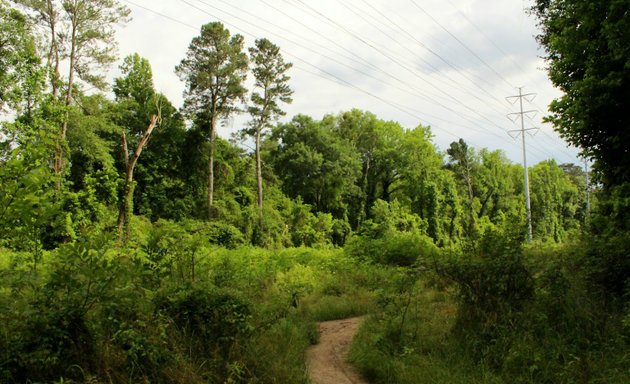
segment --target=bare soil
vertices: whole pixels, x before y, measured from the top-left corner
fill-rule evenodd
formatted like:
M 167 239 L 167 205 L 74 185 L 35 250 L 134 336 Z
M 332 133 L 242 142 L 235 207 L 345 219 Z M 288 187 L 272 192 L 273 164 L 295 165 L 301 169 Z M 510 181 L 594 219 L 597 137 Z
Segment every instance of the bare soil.
M 351 342 L 359 327 L 363 319 L 362 317 L 352 318 L 318 323 L 318 327 L 320 335 L 320 339 L 318 344 L 309 348 L 307 352 L 307 363 L 309 374 L 313 384 L 368 384 L 360 375 L 356 369 L 346 363 L 346 358 Z

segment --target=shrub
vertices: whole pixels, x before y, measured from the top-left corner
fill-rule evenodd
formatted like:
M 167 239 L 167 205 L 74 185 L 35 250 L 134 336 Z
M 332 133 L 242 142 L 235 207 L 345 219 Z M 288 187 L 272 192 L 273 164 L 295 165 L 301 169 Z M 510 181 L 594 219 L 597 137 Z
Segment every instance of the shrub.
M 174 327 L 172 331 L 177 333 L 191 350 L 197 352 L 200 358 L 207 356 L 216 357 L 217 353 L 224 358 L 228 358 L 237 342 L 251 331 L 252 312 L 250 303 L 233 291 L 209 287 L 181 286 L 174 289 L 161 292 L 155 299 L 156 310 L 171 318 Z
M 347 243 L 344 249 L 348 255 L 363 261 L 373 262 L 382 264 L 402 266 L 410 266 L 417 262 L 431 259 L 436 256 L 438 251 L 431 238 L 427 236 L 414 232 L 390 232 L 388 235 L 381 238 L 373 238 L 357 236 L 352 237 Z
M 48 265 L 49 271 L 48 275 L 42 277 L 42 283 L 33 278 L 28 285 L 36 287 L 33 291 L 15 292 L 28 294 L 21 310 L 14 313 L 21 321 L 7 325 L 12 328 L 12 349 L 14 356 L 10 361 L 7 373 L 3 374 L 10 377 L 9 382 L 47 381 L 61 377 L 76 379 L 84 378 L 81 370 L 93 371 L 98 363 L 98 352 L 95 331 L 90 325 L 90 317 L 103 302 L 111 299 L 114 282 L 120 272 L 118 266 L 112 262 L 110 250 L 111 241 L 106 236 L 96 236 L 91 239 L 80 239 L 74 243 L 65 245 L 56 251 Z
M 469 253 L 465 255 L 452 255 L 438 265 L 437 272 L 456 284 L 459 304 L 457 320 L 454 329 L 465 347 L 477 358 L 484 359 L 496 367 L 502 364 L 506 351 L 509 347 L 510 336 L 514 329 L 514 325 L 525 306 L 534 296 L 534 281 L 531 272 L 525 265 L 520 245 L 521 235 L 489 226 L 475 246 L 469 248 Z

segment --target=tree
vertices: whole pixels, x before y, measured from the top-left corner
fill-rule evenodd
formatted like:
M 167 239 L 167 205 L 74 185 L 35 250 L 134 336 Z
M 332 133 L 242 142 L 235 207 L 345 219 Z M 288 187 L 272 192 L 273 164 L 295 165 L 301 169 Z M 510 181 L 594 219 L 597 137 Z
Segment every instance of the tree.
M 374 114 L 356 109 L 343 113 L 336 117 L 333 125 L 335 134 L 349 141 L 360 154 L 362 163 L 360 179 L 356 183 L 360 192 L 358 199 L 354 199 L 349 203 L 350 218 L 350 222 L 354 229 L 358 229 L 361 224 L 371 213 L 371 206 L 377 200 L 376 191 L 377 182 L 374 169 L 378 168 L 375 151 L 382 146 L 380 131 L 377 127 L 381 123 Z
M 570 177 L 552 159 L 538 163 L 531 169 L 532 189 L 532 224 L 536 238 L 561 242 L 566 239 L 567 235 L 576 234 L 579 227 L 578 213 L 583 199 L 576 186 L 571 181 Z
M 127 226 L 129 217 L 132 213 L 132 206 L 134 186 L 133 176 L 136 165 L 141 154 L 148 142 L 154 129 L 159 123 L 161 119 L 161 113 L 160 96 L 155 93 L 153 82 L 151 66 L 147 59 L 141 57 L 136 53 L 125 58 L 120 68 L 124 76 L 119 78 L 115 79 L 114 92 L 118 100 L 128 112 L 125 120 L 127 126 L 121 129 L 121 142 L 122 156 L 125 176 L 117 223 L 120 239 L 124 234 L 123 229 Z M 136 148 L 131 154 L 129 150 L 129 142 L 126 130 L 129 130 L 130 136 L 138 140 L 135 144 Z M 139 126 L 146 126 L 143 131 L 139 130 Z
M 414 129 L 406 131 L 400 149 L 402 155 L 401 166 L 401 188 L 400 199 L 406 199 L 410 205 L 412 212 L 418 215 L 428 223 L 427 233 L 437 243 L 444 244 L 456 239 L 460 232 L 460 205 L 454 179 L 449 171 L 444 169 L 442 156 L 438 152 L 431 140 L 432 135 L 429 127 L 419 126 Z
M 582 150 L 582 154 L 595 160 L 595 167 L 606 187 L 630 182 L 630 154 L 627 141 L 627 132 L 630 128 L 630 69 L 628 65 L 630 58 L 630 13 L 630 0 L 537 0 L 532 10 L 538 18 L 541 32 L 537 39 L 545 50 L 549 76 L 554 85 L 563 91 L 564 95 L 552 102 L 550 106 L 551 115 L 547 117 L 562 137 Z
M 499 150 L 491 151 L 484 148 L 478 151 L 480 163 L 476 169 L 477 173 L 475 188 L 479 202 L 478 218 L 487 217 L 492 224 L 498 224 L 506 217 L 517 217 L 521 216 L 521 207 L 524 212 L 524 207 L 521 202 L 523 201 L 524 187 L 522 176 L 523 170 L 521 166 L 512 163 L 508 160 L 503 152 Z
M 464 184 L 464 188 L 466 192 L 469 215 L 467 230 L 470 234 L 475 226 L 475 222 L 477 214 L 475 207 L 475 194 L 473 186 L 475 169 L 478 161 L 475 154 L 474 149 L 470 148 L 464 140 L 460 138 L 459 141 L 452 142 L 447 150 L 450 161 L 448 165 L 455 173 Z
M 60 67 L 62 50 L 62 46 L 60 41 L 63 33 L 63 26 L 59 25 L 61 23 L 60 16 L 61 11 L 59 2 L 55 0 L 18 0 L 16 2 L 22 5 L 31 12 L 35 14 L 34 18 L 39 26 L 44 30 L 45 39 L 47 47 L 46 58 L 46 67 L 48 72 L 52 95 L 55 100 L 58 98 L 59 90 L 61 83 Z
M 45 233 L 49 231 L 49 226 L 54 213 L 59 207 L 56 201 L 51 197 L 51 172 L 45 165 L 44 155 L 47 149 L 40 142 L 34 141 L 32 142 L 23 142 L 21 146 L 15 148 L 0 160 L 0 246 L 7 246 L 14 249 L 25 250 L 30 252 L 32 256 L 33 269 L 37 270 L 37 264 L 42 256 L 42 239 Z M 41 136 L 45 136 L 45 132 L 41 132 Z
M 244 38 L 240 35 L 230 36 L 229 31 L 220 22 L 213 22 L 202 26 L 201 33 L 191 41 L 186 56 L 176 68 L 176 72 L 186 83 L 184 111 L 198 124 L 206 127 L 207 139 L 210 143 L 209 149 L 207 201 L 208 207 L 208 218 L 213 217 L 214 167 L 214 157 L 217 122 L 223 119 L 227 119 L 233 113 L 238 111 L 237 102 L 243 100 L 247 90 L 242 84 L 246 77 L 248 65 L 247 55 L 243 51 Z
M 52 227 L 53 231 L 50 235 L 50 242 L 64 242 L 76 239 L 78 235 L 99 225 L 100 221 L 109 216 L 108 206 L 113 205 L 118 201 L 117 190 L 118 180 L 115 168 L 115 160 L 111 152 L 115 143 L 114 134 L 118 132 L 118 128 L 112 120 L 112 109 L 114 104 L 102 94 L 85 95 L 81 92 L 75 92 L 75 104 L 67 108 L 68 117 L 67 140 L 69 151 L 67 155 L 68 163 L 66 178 L 67 184 L 62 193 L 56 193 L 55 198 L 63 205 L 63 211 L 58 214 Z M 49 101 L 60 116 L 53 116 L 50 133 L 56 142 L 58 136 L 59 123 L 65 112 L 58 109 L 56 103 Z M 55 177 L 55 182 L 59 183 L 59 178 Z M 54 151 L 54 141 L 51 150 Z
M 249 49 L 250 59 L 254 66 L 252 70 L 255 80 L 255 85 L 261 92 L 253 92 L 251 96 L 251 105 L 247 108 L 252 120 L 246 132 L 254 137 L 255 141 L 256 173 L 258 193 L 258 202 L 259 212 L 262 220 L 263 204 L 263 185 L 261 151 L 261 135 L 265 129 L 271 128 L 271 123 L 279 117 L 286 114 L 279 106 L 277 102 L 292 103 L 291 96 L 293 92 L 287 83 L 290 78 L 286 73 L 293 65 L 285 62 L 278 47 L 266 39 L 257 39 L 254 47 Z
M 402 159 L 404 155 L 401 150 L 405 129 L 396 122 L 379 120 L 374 114 L 355 109 L 351 111 L 342 113 L 335 117 L 327 116 L 324 120 L 333 127 L 334 132 L 350 142 L 356 151 L 360 152 L 362 163 L 362 170 L 360 178 L 356 182 L 362 196 L 350 202 L 351 214 L 350 221 L 356 229 L 365 218 L 370 218 L 373 212 L 372 206 L 378 198 L 390 202 L 392 193 L 400 186 L 396 184 L 400 179 L 402 173 Z
M 154 130 L 150 139 L 150 145 L 146 145 L 138 161 L 134 176 L 133 212 L 147 216 L 153 221 L 163 218 L 172 219 L 181 219 L 190 215 L 193 210 L 192 204 L 194 200 L 193 196 L 198 196 L 186 181 L 186 170 L 193 165 L 184 161 L 184 155 L 189 148 L 184 147 L 187 133 L 183 117 L 163 94 L 160 98 L 160 119 L 159 130 Z M 145 129 L 151 115 L 145 115 L 146 117 L 138 127 Z M 149 103 L 147 112 L 156 111 L 154 103 Z
M 116 46 L 114 24 L 125 22 L 130 12 L 128 8 L 122 6 L 115 0 L 20 0 L 19 2 L 35 14 L 42 27 L 48 31 L 48 44 L 47 64 L 49 69 L 52 92 L 56 100 L 60 87 L 60 61 L 66 59 L 68 71 L 64 102 L 66 109 L 72 102 L 77 77 L 100 90 L 106 87 L 105 77 L 102 70 L 107 67 L 116 60 Z M 56 141 L 53 168 L 58 179 L 57 188 L 60 189 L 60 179 L 64 165 L 64 150 L 68 124 L 68 113 L 67 111 L 59 130 L 59 135 Z
M 15 9 L 8 7 L 4 0 L 0 0 L 0 113 L 8 106 L 18 110 L 22 104 L 28 112 L 33 106 L 33 98 L 41 92 L 41 85 L 40 60 L 37 55 L 35 41 L 30 24 L 25 16 Z
M 347 214 L 347 202 L 345 197 L 356 189 L 355 182 L 360 174 L 361 165 L 359 155 L 348 141 L 341 138 L 334 134 L 328 126 L 307 116 L 298 115 L 288 123 L 280 125 L 274 129 L 272 137 L 277 143 L 277 147 L 271 152 L 270 161 L 282 182 L 283 191 L 289 196 L 293 198 L 301 197 L 305 203 L 310 204 L 314 210 L 333 214 L 334 218 L 344 218 Z

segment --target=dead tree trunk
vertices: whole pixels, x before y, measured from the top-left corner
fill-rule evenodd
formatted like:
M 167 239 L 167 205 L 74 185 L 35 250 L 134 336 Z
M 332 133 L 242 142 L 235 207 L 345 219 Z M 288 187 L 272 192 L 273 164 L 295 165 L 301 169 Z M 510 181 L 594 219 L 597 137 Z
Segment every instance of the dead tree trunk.
M 128 153 L 127 139 L 124 130 L 122 132 L 122 147 L 126 171 L 124 188 L 119 210 L 118 221 L 117 223 L 118 227 L 119 239 L 123 239 L 128 232 L 128 220 L 131 215 L 132 207 L 133 192 L 134 188 L 133 175 L 134 170 L 141 153 L 148 141 L 154 128 L 155 128 L 160 119 L 160 114 L 159 111 L 157 115 L 152 115 L 148 126 L 144 134 L 140 140 L 131 160 L 129 160 Z

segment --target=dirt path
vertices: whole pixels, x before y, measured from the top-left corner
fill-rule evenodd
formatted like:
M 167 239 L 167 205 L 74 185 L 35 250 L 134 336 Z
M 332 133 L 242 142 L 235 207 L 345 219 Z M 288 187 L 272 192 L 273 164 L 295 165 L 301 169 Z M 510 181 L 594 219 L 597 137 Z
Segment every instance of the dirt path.
M 320 334 L 320 340 L 318 344 L 309 348 L 307 352 L 307 362 L 309 374 L 313 384 L 369 384 L 362 379 L 357 370 L 346 363 L 345 360 L 350 344 L 360 325 L 363 318 L 358 317 L 346 319 L 318 323 L 318 327 Z

